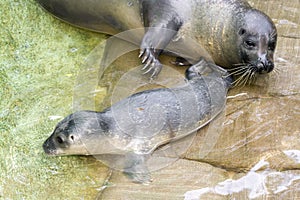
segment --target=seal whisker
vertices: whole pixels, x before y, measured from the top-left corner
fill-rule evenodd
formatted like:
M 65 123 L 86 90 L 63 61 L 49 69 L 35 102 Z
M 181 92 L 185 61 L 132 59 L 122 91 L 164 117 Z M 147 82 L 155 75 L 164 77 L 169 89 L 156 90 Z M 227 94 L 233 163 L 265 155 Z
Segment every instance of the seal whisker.
M 242 68 L 244 69 L 238 70 L 233 74 L 237 75 L 240 75 L 245 73 L 249 70 L 246 68 Z
M 254 82 L 256 78 L 256 74 L 255 71 L 251 71 L 251 74 L 250 72 L 248 83 L 249 85 Z
M 233 66 L 245 66 L 247 64 L 243 63 L 237 63 L 233 64 Z
M 283 70 L 282 69 L 274 68 L 273 72 L 276 78 L 278 78 L 282 72 Z
M 243 75 L 238 77 L 232 84 L 235 86 L 240 86 L 241 81 L 242 81 L 245 75 L 244 73 Z
M 231 69 L 228 69 L 228 71 L 235 71 L 239 69 L 243 69 L 247 67 L 246 65 L 241 65 L 243 66 L 239 66 Z
M 243 70 L 241 69 L 237 70 L 239 71 L 231 74 L 236 75 L 240 75 L 233 83 L 234 86 L 240 86 L 244 87 L 247 84 L 251 84 L 255 77 L 256 71 L 254 66 L 250 65 L 246 66 L 244 66 Z
M 240 77 L 236 79 L 232 84 L 234 87 L 239 86 L 240 80 L 241 82 L 241 77 Z
M 248 68 L 249 74 L 249 80 L 248 78 L 249 84 L 251 84 L 255 77 L 256 73 L 256 67 L 254 66 L 249 66 L 249 70 Z
M 240 69 L 244 69 L 247 68 L 247 65 L 243 64 L 243 65 L 236 66 L 230 69 L 226 69 L 229 71 L 236 71 Z
M 236 70 L 230 73 L 229 72 L 229 76 L 234 75 L 240 75 L 245 73 L 246 70 L 247 72 L 247 67 L 243 66 L 245 67 Z
M 241 83 L 242 87 L 245 87 L 249 81 L 250 77 L 252 73 L 252 72 L 249 68 L 244 74 L 244 78 L 243 78 Z
M 283 69 L 281 68 L 275 68 L 272 70 L 276 73 L 282 73 L 283 71 Z
M 228 69 L 226 70 L 231 71 L 236 71 L 238 69 L 245 68 L 246 66 L 244 63 L 243 65 L 235 66 L 234 68 Z
M 272 40 L 276 38 L 277 34 L 277 31 L 275 30 L 273 30 L 270 35 L 270 37 Z
M 273 72 L 274 75 L 275 73 L 275 76 L 278 76 L 279 72 L 277 69 L 274 69 Z

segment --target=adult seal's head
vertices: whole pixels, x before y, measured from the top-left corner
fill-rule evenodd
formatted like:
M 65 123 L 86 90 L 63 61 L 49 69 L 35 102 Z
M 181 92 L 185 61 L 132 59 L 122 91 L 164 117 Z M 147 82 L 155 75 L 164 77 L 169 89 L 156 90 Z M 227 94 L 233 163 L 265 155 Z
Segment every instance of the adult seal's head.
M 249 77 L 255 73 L 263 74 L 271 72 L 274 68 L 274 53 L 276 45 L 277 37 L 277 33 L 276 28 L 270 18 L 261 12 L 254 9 L 249 9 L 248 11 L 242 14 L 243 16 L 239 22 L 238 27 L 238 39 L 237 44 L 239 48 L 240 57 L 242 58 L 242 63 L 238 64 L 239 72 L 244 71 L 244 73 L 248 73 Z
M 191 27 L 187 26 L 183 26 L 182 29 L 185 29 L 184 33 L 189 32 L 191 33 L 191 37 L 195 38 L 199 44 L 203 45 L 209 53 L 216 64 L 229 70 L 236 79 L 234 85 L 244 84 L 250 81 L 258 74 L 270 73 L 274 68 L 274 52 L 276 47 L 277 37 L 276 27 L 270 18 L 262 12 L 251 7 L 246 1 L 236 0 L 229 1 L 215 0 L 213 1 L 196 1 L 195 6 L 194 13 L 192 14 Z

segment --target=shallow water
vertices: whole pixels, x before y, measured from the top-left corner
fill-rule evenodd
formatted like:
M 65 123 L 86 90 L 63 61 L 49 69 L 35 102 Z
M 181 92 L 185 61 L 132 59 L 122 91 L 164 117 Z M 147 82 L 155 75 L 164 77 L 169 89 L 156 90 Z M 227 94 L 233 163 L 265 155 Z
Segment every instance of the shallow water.
M 44 154 L 41 146 L 44 140 L 48 137 L 59 120 L 77 108 L 74 92 L 78 86 L 78 75 L 84 64 L 89 62 L 84 60 L 89 54 L 106 36 L 90 32 L 72 27 L 55 19 L 41 9 L 34 0 L 18 1 L 5 0 L 0 2 L 1 9 L 0 28 L 0 128 L 1 132 L 0 143 L 0 199 L 185 199 L 256 199 L 300 199 L 300 140 L 299 113 L 300 69 L 299 0 L 279 1 L 250 1 L 254 6 L 266 12 L 275 21 L 279 34 L 279 39 L 275 59 L 278 70 L 266 77 L 260 77 L 254 85 L 234 89 L 230 92 L 223 126 L 220 134 L 212 135 L 206 134 L 220 122 L 215 122 L 198 133 L 186 156 L 166 168 L 153 173 L 153 182 L 148 186 L 133 184 L 120 172 L 111 172 L 108 168 L 92 157 L 77 156 L 59 157 L 49 157 Z M 100 110 L 108 104 L 104 97 L 109 91 L 101 84 L 91 96 L 92 104 L 84 103 Z M 114 72 L 106 79 L 117 78 L 123 72 L 115 67 Z M 126 66 L 135 66 L 139 60 L 126 60 Z M 93 102 L 103 102 L 102 107 L 95 107 Z

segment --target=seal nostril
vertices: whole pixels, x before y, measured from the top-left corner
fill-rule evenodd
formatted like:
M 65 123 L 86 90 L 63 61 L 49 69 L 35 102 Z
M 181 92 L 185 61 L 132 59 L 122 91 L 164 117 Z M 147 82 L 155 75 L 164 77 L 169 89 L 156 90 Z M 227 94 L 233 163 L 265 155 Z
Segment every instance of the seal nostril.
M 263 74 L 271 72 L 274 68 L 274 64 L 272 62 L 265 60 L 264 61 L 260 61 L 257 65 L 258 71 L 258 73 Z
M 271 70 L 272 72 L 274 68 L 274 64 L 272 62 L 268 62 L 267 69 L 267 73 L 271 72 Z
M 264 63 L 260 61 L 261 62 L 258 62 L 256 66 L 257 70 L 258 73 L 261 74 L 262 74 L 267 72 L 267 68 L 265 64 L 264 66 Z

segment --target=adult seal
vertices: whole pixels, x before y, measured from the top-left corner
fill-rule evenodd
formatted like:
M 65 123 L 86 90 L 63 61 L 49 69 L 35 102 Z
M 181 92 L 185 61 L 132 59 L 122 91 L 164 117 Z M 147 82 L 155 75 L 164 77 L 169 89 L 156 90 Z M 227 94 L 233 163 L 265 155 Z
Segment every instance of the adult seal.
M 115 168 L 117 164 L 121 169 L 132 177 L 135 182 L 147 183 L 150 179 L 147 162 L 153 153 L 167 144 L 170 146 L 173 142 L 188 136 L 207 124 L 217 116 L 223 109 L 225 105 L 227 90 L 231 86 L 232 80 L 228 75 L 227 71 L 213 64 L 202 61 L 190 67 L 186 72 L 186 76 L 187 82 L 180 86 L 172 88 L 161 88 L 143 91 L 134 94 L 116 103 L 101 112 L 89 111 L 79 111 L 71 114 L 58 123 L 52 134 L 43 144 L 43 148 L 46 153 L 52 155 L 94 155 L 101 160 L 107 156 L 111 158 L 109 166 Z M 124 163 L 118 164 L 123 159 Z M 163 160 L 160 159 L 155 165 Z M 169 158 L 166 154 L 165 159 Z
M 210 55 L 216 64 L 225 68 L 235 69 L 233 74 L 241 75 L 246 80 L 251 78 L 257 73 L 267 73 L 272 71 L 274 67 L 274 61 L 273 57 L 276 45 L 277 38 L 277 34 L 275 26 L 270 18 L 260 11 L 253 8 L 244 0 L 127 0 L 37 0 L 44 8 L 57 17 L 74 25 L 96 31 L 113 35 L 120 32 L 137 28 L 144 28 L 145 32 L 140 42 L 140 55 L 146 73 L 151 73 L 152 78 L 157 76 L 161 70 L 162 66 L 159 60 L 159 55 L 163 52 L 169 51 L 166 47 L 170 45 L 176 48 L 169 50 L 181 57 L 186 52 L 196 51 L 192 58 L 185 58 L 192 64 L 198 62 L 203 55 L 198 54 L 197 46 L 201 45 Z M 187 38 L 190 38 L 199 44 L 194 44 L 187 41 Z

